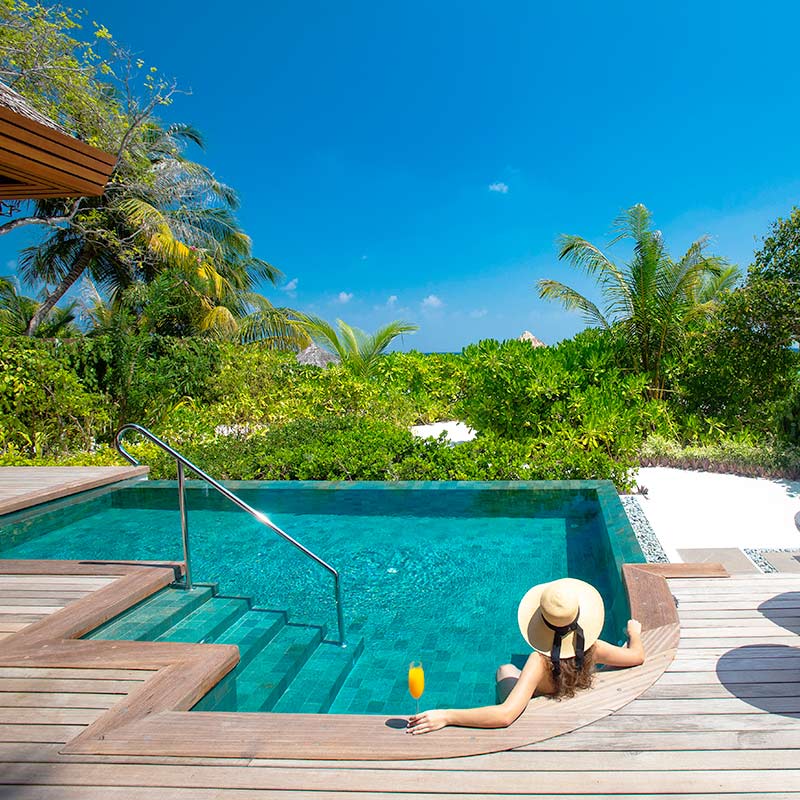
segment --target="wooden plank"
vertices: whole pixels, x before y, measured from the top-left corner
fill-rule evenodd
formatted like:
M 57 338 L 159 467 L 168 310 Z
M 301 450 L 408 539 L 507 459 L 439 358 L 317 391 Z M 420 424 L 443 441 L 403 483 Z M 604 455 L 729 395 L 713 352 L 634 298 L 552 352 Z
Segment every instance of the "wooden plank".
M 778 749 L 800 750 L 800 730 L 778 729 L 774 730 L 678 731 L 598 731 L 592 726 L 563 736 L 526 746 L 521 750 L 598 751 L 702 751 L 727 749 L 739 752 Z M 676 758 L 676 764 L 680 763 L 680 758 Z
M 81 636 L 114 617 L 141 600 L 170 584 L 174 578 L 174 572 L 170 567 L 141 567 L 137 570 L 105 584 L 88 596 L 28 627 L 22 634 L 27 642 L 46 639 L 65 639 Z
M 684 713 L 666 714 L 646 714 L 638 715 L 618 713 L 599 720 L 590 727 L 594 731 L 649 731 L 672 732 L 711 731 L 766 731 L 771 730 L 800 731 L 800 714 L 746 713 L 706 714 L 688 715 Z
M 142 680 L 103 680 L 81 679 L 27 678 L 9 678 L 0 676 L 0 705 L 4 704 L 1 700 L 3 692 L 47 693 L 54 692 L 70 694 L 82 693 L 116 695 L 123 695 L 141 686 Z
M 0 119 L 17 129 L 28 132 L 41 138 L 48 146 L 59 145 L 82 155 L 85 159 L 104 164 L 112 169 L 116 162 L 116 156 L 101 150 L 51 127 L 44 125 L 17 113 L 6 107 L 0 106 Z
M 623 565 L 623 575 L 628 592 L 631 615 L 642 623 L 643 630 L 675 624 L 677 620 L 673 598 L 664 579 L 635 565 L 627 565 Z
M 0 707 L 0 725 L 7 724 L 21 725 L 25 724 L 54 725 L 89 725 L 104 713 L 104 709 L 81 709 Z
M 412 792 L 422 788 L 429 793 L 450 792 L 464 786 L 464 776 L 457 769 L 436 771 L 361 769 L 304 770 L 252 767 L 198 766 L 178 771 L 171 765 L 151 765 L 41 764 L 8 764 L 0 774 L 0 784 L 24 784 L 32 780 L 39 784 L 66 786 L 116 786 L 257 789 L 301 791 L 321 791 L 333 789 L 366 792 L 384 791 L 389 785 L 394 792 Z M 630 772 L 588 770 L 575 773 L 555 772 L 538 772 L 535 777 L 536 790 L 540 793 L 567 792 L 592 796 L 646 787 L 650 793 L 709 792 L 759 792 L 800 791 L 800 769 L 759 770 L 702 770 L 638 770 Z M 532 777 L 526 772 L 508 771 L 476 772 L 469 773 L 469 790 L 473 792 L 530 793 Z
M 727 685 L 745 684 L 757 679 L 758 683 L 762 685 L 770 683 L 784 683 L 793 679 L 785 670 L 760 670 L 756 673 L 751 670 L 726 670 L 687 672 L 665 672 L 651 690 L 661 687 L 703 685 L 712 685 L 716 684 Z
M 681 637 L 681 649 L 689 655 L 692 649 L 712 648 L 719 647 L 724 649 L 731 650 L 735 648 L 752 646 L 753 643 L 769 643 L 769 646 L 777 646 L 784 645 L 788 647 L 797 647 L 800 643 L 800 636 L 788 633 L 784 631 L 783 635 L 766 636 L 757 638 L 753 637 L 746 641 L 731 637 L 722 636 L 714 637 Z
M 654 563 L 646 565 L 646 569 L 652 573 L 667 579 L 685 578 L 698 579 L 730 578 L 729 573 L 722 564 L 712 562 L 702 563 Z M 710 585 L 713 581 L 707 581 Z
M 10 743 L 56 743 L 60 745 L 74 738 L 84 730 L 85 725 L 39 724 L 26 721 L 20 724 L 0 724 L 0 741 Z
M 618 712 L 619 715 L 646 715 L 669 714 L 704 715 L 731 714 L 800 713 L 800 696 L 789 697 L 759 698 L 757 706 L 736 697 L 697 700 L 693 699 L 677 699 L 667 700 L 637 699 Z
M 680 617 L 681 630 L 685 632 L 696 629 L 709 631 L 710 630 L 727 634 L 744 628 L 751 630 L 763 630 L 784 629 L 792 626 L 790 630 L 800 630 L 800 615 L 794 616 L 772 615 L 766 616 L 760 613 L 756 613 L 746 617 L 720 617 L 714 618 L 698 616 Z
M 146 476 L 150 468 L 145 466 L 131 467 L 0 467 L 0 515 L 9 513 L 91 489 L 134 478 Z M 27 489 L 14 484 L 16 476 L 26 475 L 38 485 Z
M 28 578 L 45 577 L 56 578 L 70 576 L 94 578 L 106 576 L 114 578 L 139 573 L 143 567 L 162 567 L 178 571 L 183 569 L 183 562 L 159 560 L 155 561 L 75 560 L 16 560 L 6 559 L 0 561 L 0 576 L 5 574 Z
M 740 609 L 711 609 L 707 610 L 697 609 L 686 609 L 679 606 L 678 613 L 682 626 L 689 622 L 705 623 L 711 625 L 724 622 L 734 624 L 739 620 L 759 620 L 768 619 L 772 621 L 784 620 L 800 623 L 800 609 L 771 609 L 768 616 L 754 608 Z
M 0 599 L 0 618 L 5 615 L 14 614 L 36 615 L 43 616 L 59 610 L 65 605 L 38 605 L 30 600 L 25 600 L 14 603 L 7 603 Z
M 14 692 L 0 691 L 0 707 L 64 708 L 83 709 L 107 709 L 113 706 L 124 695 L 104 693 L 24 692 Z
M 106 757 L 83 754 L 76 756 L 61 753 L 61 743 L 31 742 L 4 742 L 0 739 L 0 763 L 12 762 L 55 763 L 109 763 Z M 113 763 L 148 764 L 165 764 L 189 766 L 198 765 L 248 766 L 252 761 L 246 758 L 236 759 L 208 757 L 200 758 L 184 758 L 149 756 L 116 756 Z M 341 767 L 341 762 L 336 762 L 336 767 Z
M 0 621 L 0 632 L 16 632 L 21 630 L 27 627 L 32 623 L 26 622 L 15 623 L 9 622 L 4 622 Z
M 0 666 L 0 679 L 56 679 L 61 680 L 70 679 L 96 681 L 102 680 L 121 681 L 142 681 L 154 674 L 154 670 L 132 669 L 75 668 L 12 667 Z
M 671 699 L 694 699 L 735 697 L 742 699 L 777 697 L 800 697 L 800 682 L 790 682 L 780 681 L 763 682 L 758 674 L 758 683 L 747 682 L 733 683 L 714 682 L 686 685 L 665 685 L 660 681 L 640 696 L 642 700 Z M 755 677 L 750 673 L 750 682 Z
M 88 591 L 61 591 L 41 590 L 7 589 L 0 585 L 0 600 L 5 604 L 12 605 L 23 605 L 27 603 L 58 604 L 63 606 L 86 595 Z
M 8 613 L 4 614 L 0 613 L 0 628 L 7 624 L 14 624 L 19 623 L 25 625 L 38 621 L 46 616 L 46 613 L 28 613 L 27 610 L 21 609 L 19 613 Z

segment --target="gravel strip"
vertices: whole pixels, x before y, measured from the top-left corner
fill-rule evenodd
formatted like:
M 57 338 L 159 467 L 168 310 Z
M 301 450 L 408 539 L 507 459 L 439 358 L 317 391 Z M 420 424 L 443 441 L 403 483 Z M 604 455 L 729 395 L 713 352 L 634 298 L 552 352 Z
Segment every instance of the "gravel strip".
M 652 563 L 668 563 L 668 559 L 659 540 L 652 528 L 645 514 L 637 497 L 632 495 L 622 495 L 620 499 L 635 533 L 647 562 Z
M 798 548 L 765 548 L 759 549 L 743 548 L 746 554 L 764 573 L 775 573 L 779 571 L 767 560 L 765 554 L 779 552 L 796 552 Z

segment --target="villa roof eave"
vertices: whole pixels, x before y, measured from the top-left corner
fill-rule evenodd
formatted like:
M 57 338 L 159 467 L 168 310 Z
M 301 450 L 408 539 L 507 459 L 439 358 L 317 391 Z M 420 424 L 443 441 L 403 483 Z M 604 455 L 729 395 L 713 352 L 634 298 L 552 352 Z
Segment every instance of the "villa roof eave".
M 54 122 L 37 111 L 20 95 L 0 82 L 0 200 L 17 200 L 88 196 L 101 196 L 116 162 L 115 156 L 85 143 L 66 133 Z

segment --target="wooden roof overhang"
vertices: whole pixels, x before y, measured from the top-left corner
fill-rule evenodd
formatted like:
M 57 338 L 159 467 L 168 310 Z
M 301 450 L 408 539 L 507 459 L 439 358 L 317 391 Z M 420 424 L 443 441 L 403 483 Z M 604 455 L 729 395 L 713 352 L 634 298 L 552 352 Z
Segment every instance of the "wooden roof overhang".
M 101 196 L 116 162 L 114 156 L 68 135 L 45 117 L 37 112 L 17 93 L 0 83 L 0 200 L 15 200 L 91 196 Z

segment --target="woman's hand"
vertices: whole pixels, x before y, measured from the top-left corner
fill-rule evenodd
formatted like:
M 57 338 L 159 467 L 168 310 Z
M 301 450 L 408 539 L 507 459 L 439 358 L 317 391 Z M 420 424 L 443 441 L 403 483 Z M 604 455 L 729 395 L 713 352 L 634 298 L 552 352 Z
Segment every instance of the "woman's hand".
M 641 623 L 634 619 L 630 619 L 627 624 L 627 633 L 628 637 L 636 636 L 641 635 L 642 627 Z
M 432 732 L 440 729 L 448 725 L 447 714 L 445 710 L 440 709 L 436 710 L 426 711 L 416 715 L 412 715 L 409 720 L 406 732 L 413 734 L 420 734 Z

